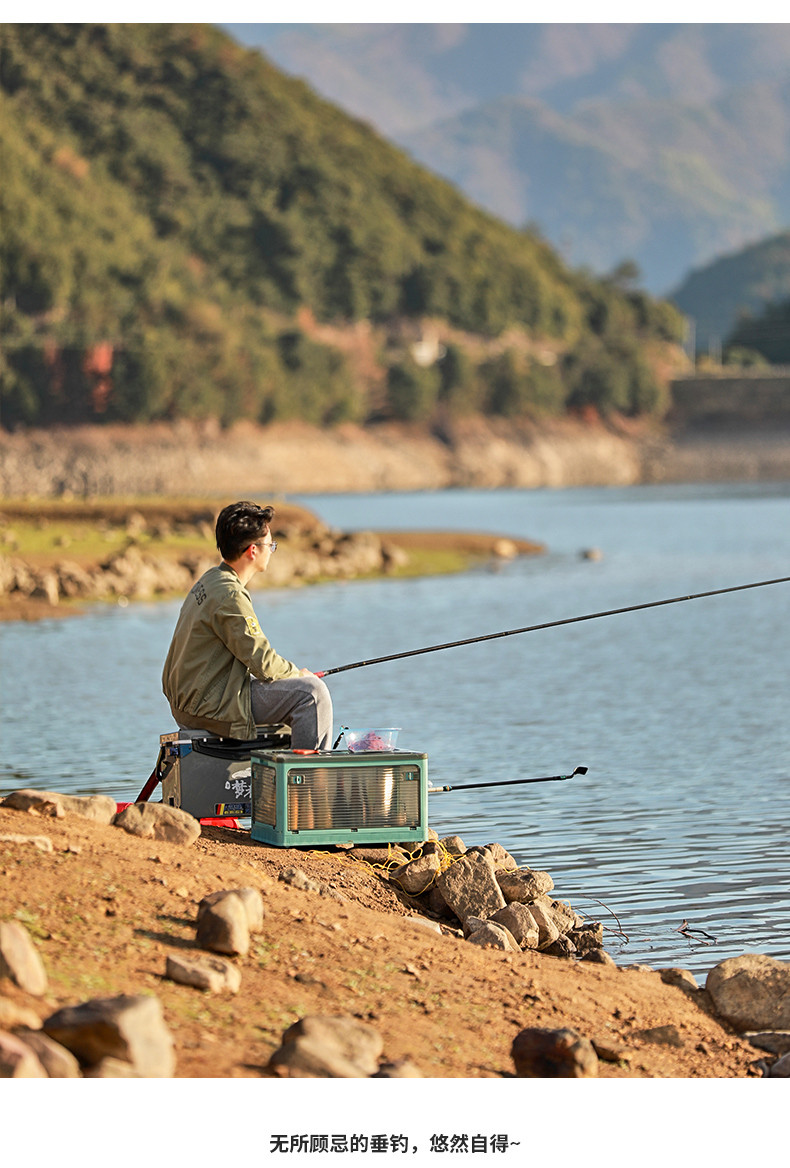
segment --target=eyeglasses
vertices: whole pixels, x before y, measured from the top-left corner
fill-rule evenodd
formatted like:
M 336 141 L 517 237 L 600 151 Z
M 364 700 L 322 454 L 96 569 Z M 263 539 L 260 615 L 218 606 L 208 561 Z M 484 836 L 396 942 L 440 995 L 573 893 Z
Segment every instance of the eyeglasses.
M 273 554 L 276 550 L 278 545 L 276 540 L 272 540 L 268 543 L 261 541 L 254 541 L 254 546 L 270 550 Z

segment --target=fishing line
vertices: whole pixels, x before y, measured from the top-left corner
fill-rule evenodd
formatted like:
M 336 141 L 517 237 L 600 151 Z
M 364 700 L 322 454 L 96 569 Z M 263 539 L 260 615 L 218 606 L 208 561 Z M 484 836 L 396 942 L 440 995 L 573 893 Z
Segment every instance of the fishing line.
M 719 589 L 593 613 L 490 634 L 483 635 L 364 660 L 329 669 L 321 672 L 316 672 L 316 676 L 324 677 L 354 669 L 409 657 L 511 636 L 632 612 L 714 596 L 768 586 L 781 583 L 790 582 L 790 577 L 786 577 Z

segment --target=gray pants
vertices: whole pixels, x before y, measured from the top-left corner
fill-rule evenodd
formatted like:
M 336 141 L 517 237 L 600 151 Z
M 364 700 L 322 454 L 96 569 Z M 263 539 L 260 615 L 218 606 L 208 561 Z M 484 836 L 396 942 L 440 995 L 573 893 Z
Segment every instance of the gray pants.
M 328 688 L 321 678 L 309 675 L 263 683 L 255 678 L 251 678 L 251 696 L 253 717 L 256 725 L 285 723 L 291 727 L 292 749 L 313 749 L 330 750 L 332 745 L 333 711 L 331 696 Z

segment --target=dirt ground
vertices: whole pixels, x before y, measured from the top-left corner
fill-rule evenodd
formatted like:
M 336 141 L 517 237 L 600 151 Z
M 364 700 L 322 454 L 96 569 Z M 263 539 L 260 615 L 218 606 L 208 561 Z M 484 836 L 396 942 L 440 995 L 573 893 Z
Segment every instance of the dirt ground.
M 114 826 L 102 826 L 74 816 L 55 819 L 0 808 L 0 834 L 47 835 L 54 849 L 45 853 L 28 844 L 0 842 L 0 919 L 21 921 L 38 947 L 50 980 L 47 995 L 39 1000 L 0 979 L 0 994 L 34 1010 L 42 1019 L 63 1005 L 122 994 L 156 994 L 176 1043 L 177 1078 L 258 1078 L 271 1076 L 266 1064 L 288 1025 L 308 1014 L 350 1015 L 371 1024 L 383 1035 L 385 1060 L 410 1059 L 423 1078 L 508 1079 L 515 1074 L 509 1049 L 517 1033 L 526 1026 L 569 1027 L 595 1042 L 600 1058 L 598 1076 L 606 1079 L 743 1078 L 758 1074 L 759 1052 L 714 1017 L 706 992 L 663 983 L 659 971 L 631 970 L 525 952 L 517 954 L 480 949 L 453 935 L 436 935 L 414 920 L 414 908 L 388 883 L 375 855 L 359 852 L 278 849 L 258 844 L 245 832 L 207 825 L 194 845 L 187 847 L 139 839 Z M 196 909 L 201 898 L 215 890 L 251 886 L 264 893 L 264 932 L 253 935 L 249 954 L 235 959 L 242 973 L 241 989 L 235 995 L 207 993 L 165 979 L 166 954 L 194 949 Z M 299 890 L 277 878 L 290 865 L 323 884 L 324 894 Z

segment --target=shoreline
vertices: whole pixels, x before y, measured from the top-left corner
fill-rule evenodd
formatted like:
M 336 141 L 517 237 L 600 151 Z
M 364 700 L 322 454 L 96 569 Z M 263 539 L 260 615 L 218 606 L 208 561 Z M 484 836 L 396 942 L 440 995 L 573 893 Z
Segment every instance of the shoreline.
M 0 430 L 0 499 L 89 499 L 93 498 L 268 495 L 275 500 L 288 495 L 438 490 L 452 488 L 553 488 L 691 482 L 790 480 L 790 430 L 785 427 L 690 427 L 674 431 L 618 418 L 611 421 L 570 419 L 535 422 L 476 419 L 452 424 L 440 437 L 415 428 L 391 425 L 363 428 L 349 424 L 325 431 L 297 422 L 266 427 L 244 423 L 223 431 L 214 423 L 175 422 L 171 425 L 84 427 L 9 433 Z
M 131 601 L 182 598 L 203 572 L 217 562 L 213 522 L 224 501 L 153 500 L 71 501 L 0 501 L 0 622 L 73 615 L 90 603 L 111 603 L 126 607 Z M 462 532 L 358 531 L 345 533 L 331 528 L 306 508 L 278 502 L 272 527 L 281 546 L 264 579 L 256 580 L 253 590 L 302 587 L 327 581 L 448 574 L 525 555 L 541 554 L 545 549 L 537 542 L 485 533 Z
M 45 977 L 2 981 L 0 1032 L 15 1030 L 25 1042 L 63 1008 L 143 997 L 158 999 L 166 1032 L 161 1041 L 172 1050 L 164 1069 L 136 1068 L 133 1052 L 99 1060 L 94 1046 L 69 1077 L 281 1078 L 366 1078 L 377 1069 L 321 1069 L 277 1064 L 275 1054 L 293 1024 L 304 1018 L 362 1021 L 381 1037 L 380 1077 L 511 1080 L 515 1077 L 680 1078 L 745 1078 L 767 1074 L 774 1059 L 720 1013 L 709 976 L 703 987 L 687 972 L 548 954 L 543 939 L 515 941 L 507 926 L 484 940 L 464 911 L 464 927 L 424 904 L 426 893 L 404 892 L 405 874 L 372 849 L 278 848 L 256 843 L 245 832 L 198 824 L 183 812 L 148 804 L 161 833 L 142 830 L 102 807 L 103 797 L 73 798 L 47 792 L 21 792 L 0 804 L 0 852 L 8 871 L 0 893 L 0 915 L 25 932 Z M 172 978 L 172 961 L 206 961 L 206 949 L 195 929 L 205 899 L 237 890 L 260 902 L 257 925 L 243 945 L 213 949 L 232 982 L 211 986 Z M 513 1041 L 527 1027 L 554 1034 L 570 1028 L 594 1052 L 589 1069 L 514 1071 Z M 517 883 L 550 876 L 527 869 L 514 871 L 499 844 L 467 846 L 455 835 L 440 844 L 424 845 L 410 869 L 455 847 L 452 863 L 490 885 L 503 866 Z M 573 913 L 570 905 L 534 891 L 524 897 L 532 914 Z

